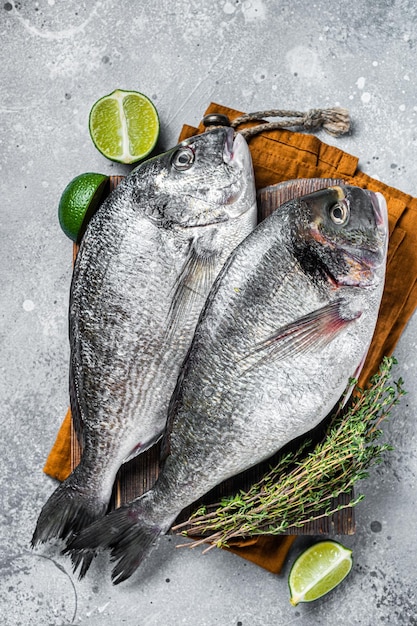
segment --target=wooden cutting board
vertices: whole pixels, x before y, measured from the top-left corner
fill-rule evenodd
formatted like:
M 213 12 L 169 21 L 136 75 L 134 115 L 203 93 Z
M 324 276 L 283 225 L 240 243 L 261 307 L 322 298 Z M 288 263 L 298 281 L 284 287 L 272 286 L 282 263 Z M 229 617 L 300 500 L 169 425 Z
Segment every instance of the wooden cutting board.
M 158 443 L 148 450 L 122 466 L 117 475 L 114 485 L 110 508 L 115 508 L 141 495 L 153 486 L 159 474 L 159 462 L 160 444 Z M 218 502 L 222 497 L 236 493 L 241 489 L 248 489 L 250 485 L 259 480 L 278 456 L 278 454 L 270 459 L 232 478 L 225 481 L 191 506 L 184 510 L 175 522 L 186 521 L 191 513 L 202 503 L 208 504 Z M 354 509 L 349 507 L 336 512 L 331 516 L 324 517 L 309 523 L 301 528 L 290 528 L 287 534 L 296 535 L 312 535 L 355 534 L 355 520 Z M 263 219 L 268 215 L 278 206 L 289 199 L 291 192 L 290 188 L 279 188 L 269 187 L 259 193 L 259 203 L 260 209 L 259 220 Z M 72 470 L 78 465 L 82 453 L 73 427 L 71 431 L 71 454 Z M 349 502 L 353 494 L 344 494 L 332 500 L 332 510 Z M 304 181 L 300 181 L 299 191 L 300 195 L 313 191 L 310 184 Z M 124 176 L 110 176 L 110 192 L 122 181 Z M 344 181 L 330 179 L 322 179 L 322 187 L 339 184 Z M 325 426 L 325 422 L 313 431 L 312 436 L 319 438 Z M 78 248 L 75 244 L 73 253 L 75 261 Z M 298 442 L 294 442 L 285 448 L 293 447 Z M 315 186 L 314 191 L 319 187 Z

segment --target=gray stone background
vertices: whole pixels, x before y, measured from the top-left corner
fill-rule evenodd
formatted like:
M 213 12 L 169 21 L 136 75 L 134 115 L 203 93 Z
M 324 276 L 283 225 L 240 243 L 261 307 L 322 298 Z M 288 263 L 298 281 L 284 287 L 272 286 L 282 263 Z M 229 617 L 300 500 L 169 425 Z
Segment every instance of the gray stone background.
M 68 362 L 67 311 L 71 266 L 71 242 L 62 234 L 57 219 L 57 205 L 65 185 L 77 174 L 88 171 L 123 175 L 124 167 L 109 162 L 96 151 L 88 135 L 88 113 L 95 100 L 116 88 L 137 89 L 153 98 L 162 123 L 161 149 L 173 146 L 184 121 L 196 125 L 211 100 L 247 111 L 272 107 L 300 109 L 338 105 L 349 108 L 353 121 L 353 134 L 336 140 L 321 132 L 320 138 L 360 157 L 362 170 L 413 195 L 417 195 L 416 87 L 417 57 L 417 7 L 412 0 L 384 0 L 339 2 L 295 0 L 157 0 L 147 1 L 109 0 L 12 0 L 0 4 L 0 151 L 1 227 L 0 231 L 1 355 L 1 501 L 0 622 L 9 625 L 43 624 L 130 625 L 244 626 L 417 624 L 416 576 L 417 526 L 416 479 L 416 361 L 417 317 L 412 318 L 397 348 L 397 374 L 404 377 L 409 394 L 385 427 L 385 436 L 396 448 L 360 487 L 367 499 L 356 508 L 357 530 L 355 536 L 338 538 L 353 549 L 354 568 L 342 585 L 318 602 L 291 608 L 287 584 L 290 565 L 310 539 L 296 541 L 281 576 L 272 575 L 236 556 L 215 549 L 203 556 L 200 550 L 174 549 L 179 539 L 165 536 L 146 564 L 125 585 L 111 587 L 107 556 L 99 557 L 85 580 L 80 583 L 54 545 L 30 551 L 29 542 L 40 509 L 55 486 L 41 469 L 67 407 L 67 366 Z

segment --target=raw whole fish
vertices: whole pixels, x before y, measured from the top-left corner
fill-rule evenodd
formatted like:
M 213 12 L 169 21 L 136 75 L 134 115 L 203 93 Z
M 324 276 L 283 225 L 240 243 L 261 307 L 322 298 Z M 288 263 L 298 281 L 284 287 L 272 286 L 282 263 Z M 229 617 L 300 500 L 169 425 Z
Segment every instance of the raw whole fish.
M 127 579 L 144 558 L 159 535 L 166 532 L 181 511 L 222 481 L 268 458 L 288 442 L 315 427 L 336 404 L 363 362 L 374 331 L 384 284 L 388 235 L 386 206 L 383 195 L 354 187 L 339 185 L 288 201 L 261 223 L 232 253 L 212 288 L 196 329 L 193 341 L 170 404 L 169 419 L 164 445 L 164 462 L 155 486 L 139 498 L 112 512 L 82 532 L 67 546 L 76 567 L 89 559 L 90 551 L 101 547 L 110 548 L 113 560 L 117 561 L 113 574 L 114 583 Z
M 33 545 L 57 536 L 64 539 L 106 513 L 116 473 L 123 462 L 146 449 L 161 435 L 166 423 L 168 405 L 184 358 L 191 342 L 197 320 L 213 282 L 229 254 L 256 225 L 256 194 L 250 153 L 244 137 L 223 126 L 189 139 L 173 149 L 140 165 L 127 176 L 94 215 L 84 235 L 74 268 L 69 306 L 70 360 L 70 391 L 72 415 L 83 452 L 80 464 L 56 490 L 42 509 L 33 538 Z

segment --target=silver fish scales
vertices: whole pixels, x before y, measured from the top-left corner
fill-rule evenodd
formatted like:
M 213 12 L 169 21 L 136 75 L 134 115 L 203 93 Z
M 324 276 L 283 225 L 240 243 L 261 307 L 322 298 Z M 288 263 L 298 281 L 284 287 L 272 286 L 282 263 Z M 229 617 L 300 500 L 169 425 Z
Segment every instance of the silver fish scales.
M 102 547 L 109 548 L 116 563 L 112 577 L 116 584 L 129 577 L 147 554 L 160 534 L 166 532 L 181 510 L 225 479 L 267 458 L 288 442 L 317 425 L 337 402 L 362 365 L 374 331 L 384 284 L 387 246 L 387 215 L 385 201 L 381 195 L 349 186 L 336 186 L 287 202 L 259 225 L 229 257 L 210 294 L 196 330 L 190 351 L 171 401 L 169 426 L 165 439 L 165 461 L 155 486 L 141 497 L 115 511 L 82 532 L 67 546 L 76 567 L 90 558 L 90 551 Z
M 256 225 L 256 196 L 250 152 L 244 139 L 229 128 L 217 128 L 187 140 L 168 152 L 142 164 L 127 176 L 94 215 L 83 238 L 73 272 L 69 313 L 70 348 L 70 391 L 73 419 L 83 452 L 80 464 L 52 495 L 41 511 L 32 543 L 43 542 L 53 537 L 67 538 L 105 513 L 116 473 L 122 463 L 151 445 L 161 434 L 165 426 L 168 404 L 200 313 L 212 284 L 228 255 Z

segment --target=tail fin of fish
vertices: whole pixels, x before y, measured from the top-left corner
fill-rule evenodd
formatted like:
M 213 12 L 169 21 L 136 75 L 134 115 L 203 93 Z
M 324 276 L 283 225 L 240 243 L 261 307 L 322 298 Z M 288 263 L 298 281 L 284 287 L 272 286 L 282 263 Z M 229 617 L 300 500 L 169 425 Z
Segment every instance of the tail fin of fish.
M 39 516 L 34 534 L 31 541 L 32 547 L 39 543 L 44 543 L 51 539 L 58 538 L 64 540 L 79 532 L 99 518 L 105 515 L 108 503 L 89 490 L 79 486 L 73 472 L 65 481 L 61 483 L 45 504 Z
M 134 502 L 113 511 L 84 530 L 70 542 L 63 553 L 70 554 L 74 567 L 74 572 L 80 566 L 79 578 L 83 577 L 87 571 L 93 555 L 95 551 L 101 548 L 110 549 L 112 561 L 117 561 L 112 573 L 113 584 L 118 584 L 130 577 L 150 552 L 158 537 L 167 530 L 161 527 L 141 518 L 140 498 Z

